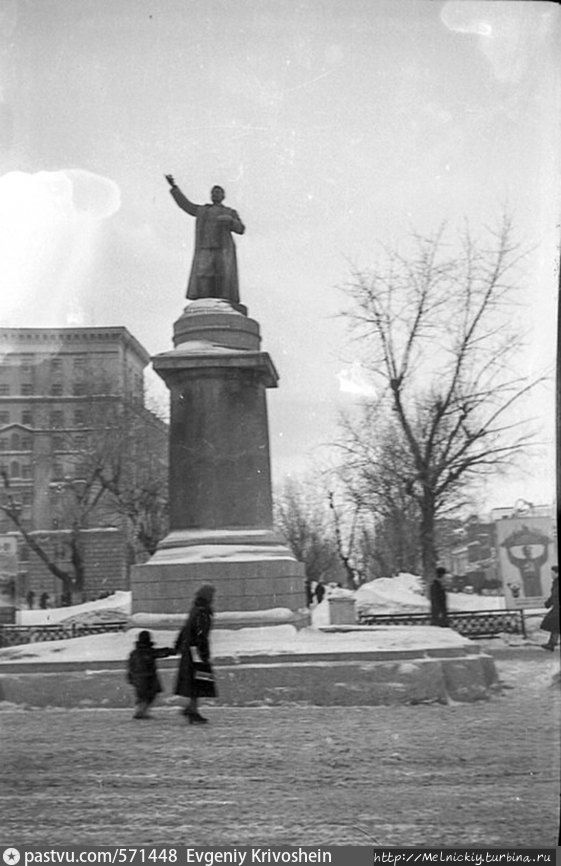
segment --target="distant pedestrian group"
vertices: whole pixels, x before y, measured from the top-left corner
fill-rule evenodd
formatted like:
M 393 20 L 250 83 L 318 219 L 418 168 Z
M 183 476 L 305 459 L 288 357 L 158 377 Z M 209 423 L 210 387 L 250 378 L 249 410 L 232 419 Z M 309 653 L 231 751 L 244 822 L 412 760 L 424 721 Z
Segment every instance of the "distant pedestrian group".
M 316 581 L 314 586 L 313 582 L 309 577 L 305 581 L 305 588 L 306 604 L 309 609 L 315 603 L 320 605 L 326 593 L 326 585 L 320 580 Z
M 50 595 L 45 591 L 40 594 L 39 600 L 39 607 L 46 610 L 49 605 Z M 36 592 L 30 589 L 26 595 L 26 599 L 27 605 L 30 610 L 34 608 L 36 596 Z
M 145 630 L 140 632 L 134 650 L 129 654 L 127 678 L 135 690 L 136 700 L 135 719 L 150 719 L 149 710 L 156 697 L 162 690 L 157 668 L 157 659 L 176 655 L 180 656 L 174 692 L 188 701 L 182 712 L 190 724 L 203 725 L 209 721 L 199 713 L 198 700 L 203 697 L 212 698 L 217 695 L 213 669 L 211 664 L 209 637 L 213 620 L 213 602 L 215 591 L 212 585 L 204 585 L 197 592 L 187 619 L 176 640 L 174 647 L 158 648 L 154 646 L 150 632 Z

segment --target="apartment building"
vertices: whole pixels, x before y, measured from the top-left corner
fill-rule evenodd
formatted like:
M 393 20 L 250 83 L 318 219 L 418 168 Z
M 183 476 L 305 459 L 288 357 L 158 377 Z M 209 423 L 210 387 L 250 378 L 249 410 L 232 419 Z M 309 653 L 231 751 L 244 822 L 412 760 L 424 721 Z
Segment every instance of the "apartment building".
M 126 423 L 129 438 L 124 459 L 135 461 L 148 444 L 156 460 L 166 461 L 168 428 L 144 406 L 144 371 L 150 355 L 125 327 L 99 327 L 95 328 L 0 328 L 0 491 L 15 504 L 22 527 L 33 533 L 58 561 L 68 555 L 67 534 L 78 516 L 67 513 L 73 502 L 82 501 L 85 485 L 95 484 L 96 461 L 100 462 L 114 447 L 118 426 Z M 87 596 L 91 597 L 100 591 L 126 587 L 131 556 L 130 540 L 120 515 L 108 503 L 108 497 L 101 496 L 80 519 L 88 574 Z M 58 582 L 25 543 L 21 543 L 18 593 L 46 591 L 56 596 L 60 590 Z M 0 535 L 17 530 L 10 517 L 0 511 Z M 150 435 L 140 443 L 135 441 L 136 434 L 148 430 Z

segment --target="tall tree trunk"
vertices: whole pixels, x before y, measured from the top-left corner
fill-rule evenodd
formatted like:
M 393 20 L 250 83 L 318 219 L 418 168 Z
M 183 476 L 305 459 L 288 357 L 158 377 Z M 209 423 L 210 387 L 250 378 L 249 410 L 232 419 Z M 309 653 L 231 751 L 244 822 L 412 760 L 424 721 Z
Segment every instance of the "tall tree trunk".
M 420 540 L 423 578 L 426 585 L 431 581 L 435 573 L 437 557 L 436 553 L 435 536 L 435 509 L 433 497 L 431 491 L 425 491 L 421 507 Z
M 71 559 L 74 573 L 73 590 L 79 594 L 79 598 L 81 602 L 85 602 L 85 584 L 86 576 L 85 572 L 83 551 L 80 528 L 76 523 L 72 526 L 71 543 Z

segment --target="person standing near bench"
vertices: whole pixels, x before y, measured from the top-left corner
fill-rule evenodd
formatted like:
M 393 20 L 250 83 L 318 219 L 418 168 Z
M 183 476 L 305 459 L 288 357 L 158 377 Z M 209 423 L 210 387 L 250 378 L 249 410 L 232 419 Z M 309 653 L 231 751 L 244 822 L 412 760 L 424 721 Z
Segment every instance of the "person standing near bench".
M 446 569 L 441 566 L 436 568 L 436 575 L 430 586 L 431 619 L 432 625 L 443 627 L 448 627 L 447 602 L 446 590 L 444 584 L 444 577 L 446 573 Z

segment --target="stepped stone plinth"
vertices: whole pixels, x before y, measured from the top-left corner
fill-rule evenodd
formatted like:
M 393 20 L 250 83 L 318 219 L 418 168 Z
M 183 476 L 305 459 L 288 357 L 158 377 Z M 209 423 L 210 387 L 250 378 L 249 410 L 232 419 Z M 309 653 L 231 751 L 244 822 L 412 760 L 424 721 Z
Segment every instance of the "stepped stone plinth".
M 168 614 L 188 611 L 196 588 L 208 581 L 216 587 L 216 611 L 249 612 L 284 608 L 291 612 L 286 621 L 305 622 L 304 570 L 273 527 L 271 481 L 266 389 L 277 386 L 278 376 L 269 354 L 261 350 L 260 328 L 242 305 L 212 298 L 192 301 L 174 326 L 174 349 L 153 357 L 153 366 L 170 390 L 170 531 L 148 563 L 132 568 L 133 613 Z

